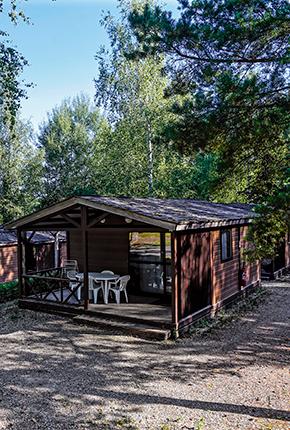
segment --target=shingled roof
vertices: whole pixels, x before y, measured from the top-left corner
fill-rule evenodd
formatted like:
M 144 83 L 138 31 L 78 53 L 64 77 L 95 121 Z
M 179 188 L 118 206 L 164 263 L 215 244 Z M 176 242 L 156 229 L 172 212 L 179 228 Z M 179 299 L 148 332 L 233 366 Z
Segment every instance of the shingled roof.
M 135 213 L 146 217 L 168 222 L 178 225 L 213 223 L 217 223 L 221 221 L 239 221 L 246 222 L 253 218 L 253 205 L 242 204 L 238 203 L 229 204 L 215 203 L 204 201 L 189 199 L 168 199 L 146 198 L 109 197 L 89 196 L 80 197 L 90 202 L 98 203 L 113 208 Z
M 104 197 L 92 195 L 90 196 L 78 196 L 69 198 L 49 207 L 9 224 L 7 228 L 15 228 L 25 226 L 25 224 L 33 223 L 56 214 L 76 206 L 86 206 L 93 209 L 129 218 L 171 230 L 195 229 L 237 224 L 248 224 L 255 215 L 252 205 L 235 203 L 231 204 L 215 203 L 204 201 L 189 199 L 170 199 L 118 197 Z
M 0 228 L 0 246 L 10 246 L 17 245 L 17 236 L 15 231 L 11 230 L 4 229 L 1 225 Z M 35 244 L 48 243 L 53 243 L 55 239 L 53 235 L 49 232 L 35 232 L 31 240 L 31 243 Z M 61 241 L 66 240 L 65 234 L 63 233 L 59 238 Z

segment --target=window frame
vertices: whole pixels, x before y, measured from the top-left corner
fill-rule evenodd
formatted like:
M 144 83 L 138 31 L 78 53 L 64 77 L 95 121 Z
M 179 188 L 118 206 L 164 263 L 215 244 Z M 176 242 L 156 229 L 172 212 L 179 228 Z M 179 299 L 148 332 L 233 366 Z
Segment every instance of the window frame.
M 220 230 L 220 250 L 221 262 L 223 263 L 229 261 L 231 261 L 233 258 L 233 242 L 232 229 L 230 228 L 224 228 Z M 225 258 L 223 258 L 223 246 L 222 248 L 223 234 L 226 233 L 227 235 L 227 241 L 229 240 L 229 244 L 227 243 L 227 253 L 228 255 L 228 250 L 231 252 L 229 252 L 230 256 L 228 256 Z M 229 245 L 229 249 L 228 249 L 228 245 Z

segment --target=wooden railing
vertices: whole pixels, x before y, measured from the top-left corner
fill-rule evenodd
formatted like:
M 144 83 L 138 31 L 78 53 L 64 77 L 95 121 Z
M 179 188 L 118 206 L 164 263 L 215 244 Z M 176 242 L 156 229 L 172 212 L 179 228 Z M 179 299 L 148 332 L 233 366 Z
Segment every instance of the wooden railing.
M 79 288 L 81 288 L 83 284 L 82 280 L 73 283 L 67 278 L 64 275 L 63 268 L 53 268 L 51 269 L 43 270 L 25 275 L 23 277 L 25 296 L 42 301 L 47 301 L 66 304 L 81 304 L 81 300 L 79 300 L 77 292 Z

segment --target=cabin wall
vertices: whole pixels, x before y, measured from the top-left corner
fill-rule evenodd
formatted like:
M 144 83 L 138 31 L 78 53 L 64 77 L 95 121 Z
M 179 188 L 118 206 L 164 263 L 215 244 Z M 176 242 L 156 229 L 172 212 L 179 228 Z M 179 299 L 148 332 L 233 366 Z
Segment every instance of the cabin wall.
M 48 244 L 32 244 L 26 247 L 26 268 L 33 271 L 51 268 L 54 267 L 54 244 L 50 243 Z M 18 267 L 17 256 L 18 254 L 17 245 L 0 246 L 0 283 L 9 282 L 18 278 Z M 66 258 L 67 250 L 66 242 L 60 242 L 60 263 Z
M 121 275 L 128 274 L 129 268 L 129 237 L 128 232 L 121 229 L 106 229 L 102 230 L 92 229 L 88 233 L 88 265 L 89 271 L 94 271 L 111 270 Z M 79 270 L 83 272 L 82 242 L 81 231 L 71 231 L 69 235 L 69 253 L 70 259 L 78 260 Z
M 30 244 L 26 245 L 26 267 L 27 271 L 38 271 L 51 268 L 55 266 L 54 257 L 54 246 L 53 242 L 48 244 Z
M 198 311 L 210 305 L 211 293 L 210 285 L 211 281 L 210 276 L 210 232 L 198 233 L 190 233 L 188 232 L 179 236 L 180 244 L 180 289 L 179 300 L 180 304 L 179 309 L 179 319 L 185 318 L 193 313 Z
M 213 297 L 212 304 L 215 305 L 219 302 L 225 300 L 239 291 L 239 233 L 238 228 L 232 228 L 232 250 L 233 256 L 229 261 L 221 262 L 221 255 L 220 232 L 219 228 L 211 231 L 212 251 L 212 281 Z
M 18 271 L 17 258 L 17 245 L 13 246 L 9 245 L 10 246 L 4 246 L 0 247 L 0 283 L 12 281 L 17 278 Z
M 64 259 L 65 261 L 68 257 L 67 248 L 67 242 L 60 242 L 59 245 L 59 265 L 62 266 L 64 265 Z
M 175 315 L 178 311 L 177 329 L 180 333 L 187 330 L 190 325 L 198 319 L 211 313 L 214 314 L 218 308 L 230 302 L 242 294 L 247 294 L 246 287 L 255 286 L 259 284 L 261 277 L 260 262 L 255 262 L 250 264 L 243 262 L 239 248 L 249 246 L 245 239 L 248 226 L 236 227 L 227 227 L 231 230 L 232 244 L 232 257 L 226 261 L 222 261 L 221 254 L 221 230 L 217 228 L 206 232 L 188 232 L 176 235 L 176 247 L 174 255 L 174 267 L 177 293 L 174 297 L 175 308 L 172 321 L 176 322 Z

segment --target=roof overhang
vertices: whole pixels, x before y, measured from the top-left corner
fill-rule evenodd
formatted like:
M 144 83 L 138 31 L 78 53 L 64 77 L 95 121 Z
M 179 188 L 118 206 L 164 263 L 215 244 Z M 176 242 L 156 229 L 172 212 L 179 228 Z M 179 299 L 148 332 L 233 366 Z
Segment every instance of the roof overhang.
M 33 223 L 36 223 L 43 219 L 66 210 L 75 206 L 83 206 L 106 212 L 108 213 L 130 218 L 130 219 L 167 230 L 172 231 L 176 230 L 176 223 L 165 221 L 139 214 L 132 210 L 118 208 L 107 204 L 96 202 L 80 197 L 72 197 L 29 215 L 8 223 L 3 226 L 7 229 L 19 229 L 24 228 L 27 226 L 32 229 L 33 227 Z
M 250 224 L 253 220 L 249 218 L 241 218 L 239 219 L 223 220 L 206 222 L 196 223 L 181 223 L 176 226 L 176 231 L 197 230 L 209 229 L 220 228 L 229 226 L 246 225 Z

